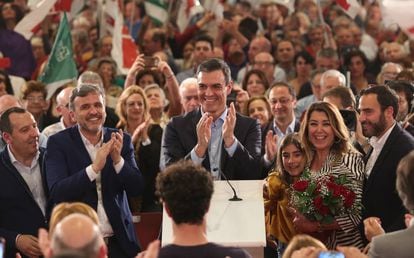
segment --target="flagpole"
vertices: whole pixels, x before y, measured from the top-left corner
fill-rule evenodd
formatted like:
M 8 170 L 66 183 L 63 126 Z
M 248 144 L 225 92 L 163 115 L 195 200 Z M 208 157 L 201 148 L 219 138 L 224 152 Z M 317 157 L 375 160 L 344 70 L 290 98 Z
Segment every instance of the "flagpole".
M 172 10 L 174 0 L 170 0 L 167 2 L 169 2 L 167 15 L 166 24 L 164 24 L 164 27 L 167 28 L 170 18 L 170 17 Z
M 327 24 L 325 23 L 322 10 L 320 0 L 317 0 L 317 5 L 319 17 L 320 21 L 323 26 L 324 36 L 325 42 L 328 44 L 330 44 L 328 34 L 326 31 L 326 28 Z

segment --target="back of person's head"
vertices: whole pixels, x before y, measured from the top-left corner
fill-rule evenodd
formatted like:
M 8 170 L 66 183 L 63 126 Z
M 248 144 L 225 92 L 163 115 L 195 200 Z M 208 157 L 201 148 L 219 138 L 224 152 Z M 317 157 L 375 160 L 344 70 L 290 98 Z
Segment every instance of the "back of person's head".
M 77 84 L 78 86 L 79 87 L 84 84 L 95 85 L 103 89 L 104 88 L 102 79 L 98 73 L 91 71 L 85 71 L 79 76 Z
M 288 258 L 292 257 L 293 252 L 305 247 L 314 247 L 319 248 L 326 251 L 327 249 L 325 245 L 322 242 L 315 238 L 308 235 L 300 234 L 295 236 L 294 236 L 288 245 L 283 254 L 282 258 Z
M 323 94 L 322 99 L 330 97 L 338 98 L 342 107 L 341 108 L 337 107 L 340 109 L 354 109 L 356 104 L 356 102 L 355 97 L 350 88 L 344 87 L 336 87 L 329 90 Z
M 196 165 L 191 161 L 182 160 L 169 166 L 157 176 L 156 185 L 157 193 L 163 202 L 168 214 L 171 216 L 175 224 L 184 224 L 200 225 L 204 222 L 204 217 L 208 210 L 210 205 L 210 201 L 213 193 L 213 181 L 210 173 L 200 165 Z
M 67 203 L 69 202 L 64 202 L 59 204 L 54 207 L 52 212 L 49 224 L 49 232 L 52 234 L 57 224 L 61 221 L 66 217 L 70 215 L 75 213 L 82 214 L 90 218 L 94 223 L 98 225 L 99 224 L 99 220 L 96 212 L 93 208 L 88 205 L 84 203 L 79 202 Z
M 398 193 L 405 207 L 410 213 L 410 214 L 414 215 L 414 151 L 411 152 L 401 159 L 397 168 L 397 172 L 396 187 Z
M 321 85 L 324 86 L 325 84 L 326 79 L 329 77 L 334 77 L 338 79 L 339 83 L 339 84 L 335 86 L 346 86 L 346 79 L 344 75 L 340 72 L 338 70 L 333 69 L 329 70 L 326 70 L 328 71 L 324 72 L 321 78 Z
M 76 251 L 87 257 L 102 257 L 107 253 L 103 243 L 98 226 L 90 218 L 85 215 L 76 213 L 67 216 L 60 221 L 56 226 L 51 238 L 51 247 L 53 255 L 59 255 L 66 252 L 72 251 Z

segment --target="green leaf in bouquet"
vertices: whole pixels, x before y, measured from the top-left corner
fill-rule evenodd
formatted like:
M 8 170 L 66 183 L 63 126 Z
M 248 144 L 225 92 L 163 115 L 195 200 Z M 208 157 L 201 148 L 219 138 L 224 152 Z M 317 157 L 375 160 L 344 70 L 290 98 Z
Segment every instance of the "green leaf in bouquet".
M 314 216 L 317 221 L 322 221 L 324 217 L 320 214 L 317 212 L 316 213 L 315 211 Z
M 314 192 L 317 186 L 317 184 L 313 182 L 311 182 L 308 186 L 308 187 L 306 191 L 307 194 L 312 195 Z

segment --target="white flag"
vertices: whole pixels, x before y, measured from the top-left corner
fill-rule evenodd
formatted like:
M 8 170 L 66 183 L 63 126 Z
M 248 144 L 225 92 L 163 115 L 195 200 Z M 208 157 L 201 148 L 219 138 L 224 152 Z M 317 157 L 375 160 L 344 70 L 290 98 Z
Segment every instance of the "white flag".
M 39 1 L 36 5 L 34 5 L 32 10 L 26 15 L 24 17 L 16 26 L 14 30 L 19 33 L 21 34 L 28 40 L 31 38 L 36 29 L 41 23 L 48 14 L 57 1 L 58 0 L 41 0 L 43 1 Z
M 198 0 L 181 0 L 180 5 L 177 16 L 177 24 L 179 28 L 179 29 L 182 33 L 186 28 L 188 25 L 192 17 L 199 13 L 205 12 L 203 7 Z
M 413 12 L 414 4 L 414 0 L 383 0 L 381 5 L 381 9 L 385 26 L 389 27 L 389 26 L 394 24 L 398 24 L 401 29 L 412 39 L 414 39 L 414 22 L 411 16 Z

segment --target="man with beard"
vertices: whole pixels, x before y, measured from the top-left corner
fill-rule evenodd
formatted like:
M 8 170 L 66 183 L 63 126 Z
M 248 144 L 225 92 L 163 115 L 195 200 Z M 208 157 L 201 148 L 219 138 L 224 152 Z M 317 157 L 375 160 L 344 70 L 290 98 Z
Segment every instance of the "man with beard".
M 396 168 L 401 158 L 414 149 L 414 138 L 405 131 L 395 120 L 398 112 L 398 98 L 394 91 L 384 86 L 375 86 L 361 91 L 361 96 L 359 105 L 360 113 L 359 121 L 361 122 L 363 133 L 365 137 L 369 137 L 372 148 L 367 154 L 366 173 L 367 178 L 362 199 L 364 209 L 363 218 L 372 217 L 378 220 L 386 232 L 396 231 L 404 228 L 404 215 L 406 211 L 398 195 L 395 187 L 396 177 Z
M 105 99 L 102 89 L 96 86 L 88 84 L 82 84 L 73 90 L 70 98 L 69 107 L 73 116 L 77 122 L 77 126 L 70 127 L 49 137 L 45 158 L 46 176 L 51 198 L 55 203 L 79 201 L 88 204 L 96 210 L 99 218 L 99 228 L 108 247 L 109 257 L 134 257 L 140 250 L 136 237 L 131 214 L 128 204 L 127 195 L 132 197 L 140 195 L 143 189 L 143 179 L 134 159 L 134 151 L 130 136 L 114 129 L 103 127 L 106 115 L 105 110 Z

